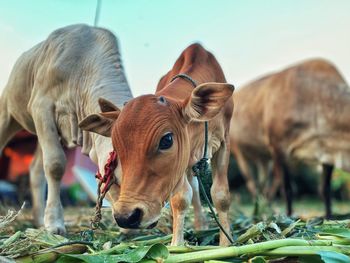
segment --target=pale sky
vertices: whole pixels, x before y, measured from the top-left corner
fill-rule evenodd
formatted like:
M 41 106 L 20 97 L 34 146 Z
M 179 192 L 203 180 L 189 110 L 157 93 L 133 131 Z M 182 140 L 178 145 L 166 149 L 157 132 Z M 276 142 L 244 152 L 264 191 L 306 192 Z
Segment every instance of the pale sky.
M 321 57 L 332 60 L 349 82 L 350 78 L 350 1 L 346 0 L 271 0 L 267 1 L 257 0 L 137 0 L 102 0 L 99 26 L 112 30 L 118 37 L 128 80 L 134 95 L 153 93 L 159 80 L 172 66 L 183 49 L 193 42 L 200 42 L 215 55 L 222 67 L 229 82 L 239 86 L 259 76 L 308 58 Z M 96 0 L 1 0 L 0 5 L 0 90 L 5 86 L 12 67 L 19 55 L 47 37 L 54 30 L 60 27 L 76 23 L 93 24 L 96 4 Z

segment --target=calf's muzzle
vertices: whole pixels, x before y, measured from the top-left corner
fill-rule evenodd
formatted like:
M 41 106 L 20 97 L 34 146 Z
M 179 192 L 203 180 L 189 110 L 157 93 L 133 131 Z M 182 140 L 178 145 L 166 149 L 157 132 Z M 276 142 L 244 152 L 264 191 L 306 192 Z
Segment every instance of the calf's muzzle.
M 136 208 L 131 211 L 132 212 L 126 213 L 115 213 L 114 216 L 117 223 L 120 227 L 124 228 L 135 229 L 139 228 L 142 220 L 143 215 L 143 211 L 139 208 Z

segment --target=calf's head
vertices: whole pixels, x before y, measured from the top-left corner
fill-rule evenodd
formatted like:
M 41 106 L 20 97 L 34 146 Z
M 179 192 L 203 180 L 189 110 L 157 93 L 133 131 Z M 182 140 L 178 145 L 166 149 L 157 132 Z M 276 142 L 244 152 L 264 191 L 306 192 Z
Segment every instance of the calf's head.
M 113 147 L 117 152 L 122 173 L 121 187 L 118 201 L 113 204 L 114 216 L 119 226 L 126 228 L 145 228 L 154 226 L 158 220 L 162 208 L 164 204 L 184 181 L 184 175 L 189 163 L 191 148 L 191 144 L 189 136 L 189 123 L 206 121 L 212 119 L 219 113 L 226 102 L 232 96 L 233 86 L 225 83 L 204 83 L 195 88 L 190 96 L 183 101 L 174 100 L 165 96 L 147 95 L 141 96 L 129 101 L 121 111 L 117 110 L 88 116 L 80 125 L 83 129 L 112 137 Z

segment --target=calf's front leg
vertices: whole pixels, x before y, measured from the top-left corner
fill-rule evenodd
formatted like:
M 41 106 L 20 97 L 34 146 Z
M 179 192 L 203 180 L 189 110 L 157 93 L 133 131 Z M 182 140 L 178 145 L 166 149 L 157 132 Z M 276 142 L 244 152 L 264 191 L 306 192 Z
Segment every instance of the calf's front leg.
M 171 245 L 177 246 L 184 244 L 184 223 L 185 217 L 192 199 L 192 190 L 187 178 L 185 175 L 184 181 L 178 192 L 171 198 L 171 206 L 173 214 L 173 235 Z
M 213 184 L 211 188 L 211 194 L 213 202 L 218 214 L 219 220 L 225 231 L 232 237 L 231 233 L 229 217 L 229 210 L 231 202 L 231 197 L 230 195 L 227 174 L 229 159 L 229 148 L 225 142 L 222 143 L 218 151 L 213 155 L 212 162 L 212 168 Z M 231 244 L 224 233 L 220 230 L 220 246 L 227 246 Z
M 33 104 L 32 109 L 32 114 L 38 138 L 39 143 L 42 147 L 43 163 L 44 170 L 48 185 L 48 193 L 45 211 L 44 220 L 45 228 L 52 233 L 64 235 L 66 232 L 64 224 L 63 213 L 60 197 L 60 182 L 65 170 L 66 158 L 60 142 L 58 133 L 54 118 L 54 108 L 51 102 L 42 100 L 41 102 Z

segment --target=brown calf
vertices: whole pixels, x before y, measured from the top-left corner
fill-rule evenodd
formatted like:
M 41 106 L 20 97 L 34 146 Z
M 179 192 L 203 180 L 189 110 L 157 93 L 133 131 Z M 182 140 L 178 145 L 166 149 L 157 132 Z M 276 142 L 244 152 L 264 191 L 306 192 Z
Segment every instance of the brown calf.
M 249 162 L 256 163 L 264 175 L 263 177 L 267 178 L 268 163 L 272 160 L 274 164 L 274 176 L 277 182 L 284 177 L 284 185 L 287 201 L 287 211 L 289 215 L 292 211 L 291 202 L 292 195 L 288 168 L 288 164 L 292 161 L 303 161 L 316 164 L 321 164 L 323 168 L 324 181 L 323 192 L 326 203 L 326 215 L 331 216 L 329 185 L 333 165 L 349 171 L 350 145 L 350 120 L 348 114 L 350 110 L 350 89 L 336 68 L 328 62 L 320 59 L 314 59 L 295 65 L 284 70 L 261 78 L 249 84 L 235 92 L 234 98 L 236 105 L 232 118 L 231 133 L 231 148 L 238 162 L 240 169 L 248 178 L 252 178 L 248 166 Z M 252 189 L 254 184 L 249 185 Z
M 209 150 L 213 171 L 213 185 L 211 191 L 214 203 L 217 209 L 220 220 L 226 231 L 230 231 L 228 212 L 230 204 L 230 198 L 227 179 L 227 172 L 229 156 L 229 130 L 234 101 L 230 99 L 234 89 L 233 85 L 227 84 L 221 68 L 213 55 L 198 44 L 193 44 L 186 49 L 177 60 L 172 70 L 162 78 L 157 88 L 155 95 L 144 95 L 131 100 L 125 106 L 122 111 L 118 110 L 113 112 L 92 115 L 80 123 L 81 128 L 108 136 L 111 134 L 113 145 L 118 154 L 119 167 L 122 171 L 121 188 L 119 199 L 113 206 L 114 213 L 117 223 L 123 228 L 146 228 L 155 226 L 160 216 L 161 209 L 166 201 L 170 198 L 174 219 L 172 244 L 177 245 L 184 242 L 183 233 L 185 214 L 193 197 L 199 200 L 198 191 L 198 181 L 192 176 L 191 167 L 202 157 L 204 141 L 204 121 L 209 121 Z M 171 82 L 172 77 L 180 73 L 187 74 L 199 84 L 196 88 L 186 79 L 178 78 Z M 226 245 L 228 241 L 224 234 L 220 232 L 220 245 Z M 194 187 L 195 196 L 193 196 L 192 187 Z

